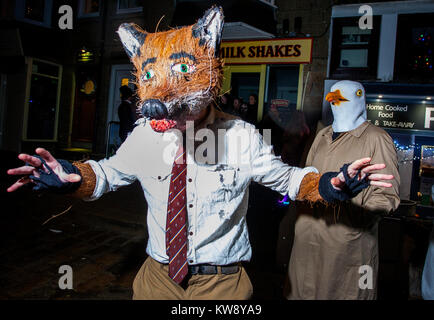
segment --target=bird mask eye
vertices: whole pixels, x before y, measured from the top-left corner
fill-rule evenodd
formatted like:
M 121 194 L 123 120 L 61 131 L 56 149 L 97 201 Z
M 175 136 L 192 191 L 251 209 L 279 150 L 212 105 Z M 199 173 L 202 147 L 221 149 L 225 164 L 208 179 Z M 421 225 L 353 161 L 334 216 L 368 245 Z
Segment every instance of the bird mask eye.
M 363 92 L 360 88 L 359 90 L 357 90 L 356 94 L 359 98 L 360 97 L 363 95 Z

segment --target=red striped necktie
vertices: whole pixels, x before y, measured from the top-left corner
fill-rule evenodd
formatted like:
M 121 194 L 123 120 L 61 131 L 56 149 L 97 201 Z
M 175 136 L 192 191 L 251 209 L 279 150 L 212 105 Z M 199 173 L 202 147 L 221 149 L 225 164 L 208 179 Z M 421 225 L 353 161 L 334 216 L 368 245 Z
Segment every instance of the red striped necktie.
M 187 223 L 186 194 L 186 174 L 187 170 L 186 157 L 186 153 L 181 145 L 178 151 L 173 165 L 168 200 L 168 210 L 166 226 L 166 251 L 169 258 L 169 277 L 179 284 L 184 279 L 188 272 L 187 253 Z

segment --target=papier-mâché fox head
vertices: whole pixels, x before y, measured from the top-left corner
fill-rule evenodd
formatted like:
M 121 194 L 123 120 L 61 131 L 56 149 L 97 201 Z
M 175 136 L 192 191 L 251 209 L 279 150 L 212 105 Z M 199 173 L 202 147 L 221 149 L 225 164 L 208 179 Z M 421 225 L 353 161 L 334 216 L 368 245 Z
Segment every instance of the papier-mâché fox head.
M 193 25 L 162 32 L 147 33 L 135 24 L 125 23 L 119 27 L 118 34 L 125 49 L 136 69 L 136 75 L 137 93 L 140 100 L 138 105 L 140 113 L 158 127 L 159 123 L 169 123 L 182 130 L 185 126 L 186 121 L 195 119 L 201 111 L 212 103 L 219 93 L 222 81 L 222 60 L 218 57 L 218 53 L 223 25 L 223 12 L 221 8 L 214 6 L 206 11 L 203 17 Z

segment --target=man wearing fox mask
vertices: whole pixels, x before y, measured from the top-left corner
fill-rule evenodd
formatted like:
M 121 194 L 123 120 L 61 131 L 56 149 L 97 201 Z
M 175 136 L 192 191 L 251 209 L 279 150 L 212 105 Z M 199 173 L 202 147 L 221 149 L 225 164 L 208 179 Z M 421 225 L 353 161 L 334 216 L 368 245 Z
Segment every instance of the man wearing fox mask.
M 394 176 L 372 172 L 385 168 L 384 164 L 370 164 L 370 158 L 360 159 L 348 165 L 340 172 L 329 172 L 321 175 L 312 167 L 302 169 L 288 166 L 272 153 L 272 147 L 265 142 L 253 126 L 233 116 L 218 111 L 214 103 L 219 93 L 222 80 L 222 60 L 217 58 L 223 25 L 223 13 L 220 7 L 211 7 L 195 25 L 156 33 L 146 33 L 134 24 L 121 24 L 118 33 L 126 51 L 135 67 L 142 119 L 114 156 L 97 162 L 90 160 L 83 163 L 57 160 L 45 149 L 37 148 L 35 156 L 20 154 L 18 158 L 26 162 L 25 166 L 9 170 L 8 174 L 25 175 L 7 190 L 11 192 L 26 184 L 33 184 L 36 190 L 47 189 L 71 194 L 86 200 L 95 200 L 105 193 L 139 180 L 148 204 L 147 222 L 149 238 L 146 250 L 149 256 L 139 271 L 133 283 L 134 299 L 249 299 L 252 294 L 252 285 L 241 263 L 250 260 L 251 252 L 246 221 L 248 186 L 252 180 L 269 187 L 294 200 L 329 203 L 348 199 L 370 184 L 389 188 L 391 184 L 380 180 L 391 180 Z M 206 147 L 197 144 L 206 140 Z

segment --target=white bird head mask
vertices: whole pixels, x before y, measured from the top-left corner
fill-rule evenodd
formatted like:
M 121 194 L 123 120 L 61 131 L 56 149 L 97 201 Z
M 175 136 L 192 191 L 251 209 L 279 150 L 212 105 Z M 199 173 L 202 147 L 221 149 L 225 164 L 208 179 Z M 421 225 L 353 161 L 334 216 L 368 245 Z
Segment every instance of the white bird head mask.
M 326 99 L 330 104 L 334 119 L 332 126 L 334 132 L 346 132 L 355 129 L 367 120 L 366 102 L 365 95 L 365 90 L 361 83 L 353 81 L 345 80 L 336 83 L 331 87 L 331 91 L 326 95 Z

